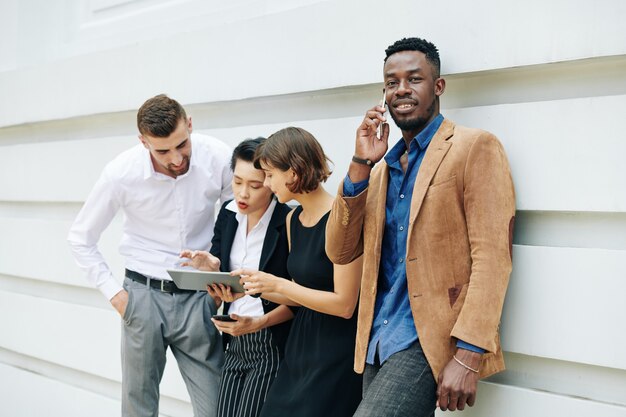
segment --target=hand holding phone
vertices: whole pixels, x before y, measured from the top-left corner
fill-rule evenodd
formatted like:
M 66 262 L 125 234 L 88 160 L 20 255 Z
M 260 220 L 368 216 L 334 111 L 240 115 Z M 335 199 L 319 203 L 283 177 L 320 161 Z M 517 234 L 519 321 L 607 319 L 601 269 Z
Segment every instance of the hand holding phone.
M 215 319 L 215 320 L 227 322 L 233 322 L 238 321 L 230 317 L 230 315 L 214 315 L 211 317 Z

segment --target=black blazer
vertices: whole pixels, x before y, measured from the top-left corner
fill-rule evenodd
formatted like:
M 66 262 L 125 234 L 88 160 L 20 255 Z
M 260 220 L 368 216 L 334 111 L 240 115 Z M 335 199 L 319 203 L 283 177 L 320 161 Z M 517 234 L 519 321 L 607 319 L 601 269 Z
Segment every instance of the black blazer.
M 287 260 L 289 249 L 285 218 L 291 209 L 285 204 L 277 203 L 269 223 L 262 249 L 260 260 L 259 270 L 284 278 L 290 279 L 287 269 Z M 230 253 L 238 225 L 235 212 L 226 209 L 226 205 L 230 203 L 231 199 L 223 204 L 216 220 L 210 253 L 220 259 L 221 263 L 220 268 L 221 272 L 230 272 Z M 284 348 L 291 325 L 291 319 L 289 321 L 270 327 L 274 339 L 279 349 L 281 358 L 284 354 Z M 280 305 L 261 298 L 264 312 L 268 313 Z M 224 348 L 226 348 L 231 336 L 223 333 Z M 224 303 L 224 313 L 228 311 L 229 303 Z

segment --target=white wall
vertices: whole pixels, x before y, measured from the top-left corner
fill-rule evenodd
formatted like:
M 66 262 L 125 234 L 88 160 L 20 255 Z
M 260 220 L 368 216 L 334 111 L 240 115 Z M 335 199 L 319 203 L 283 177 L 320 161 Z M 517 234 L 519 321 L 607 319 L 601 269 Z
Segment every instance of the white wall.
M 135 141 L 134 113 L 145 99 L 164 91 L 185 105 L 197 130 L 218 136 L 233 145 L 245 137 L 265 135 L 288 125 L 303 126 L 320 139 L 336 166 L 327 188 L 334 191 L 346 168 L 353 149 L 354 132 L 365 110 L 378 102 L 384 48 L 403 36 L 422 36 L 438 44 L 448 85 L 442 100 L 444 115 L 462 124 L 492 130 L 502 141 L 509 155 L 518 194 L 513 273 L 502 320 L 503 344 L 509 369 L 481 384 L 477 405 L 461 416 L 626 416 L 626 310 L 623 303 L 626 286 L 626 146 L 624 110 L 626 98 L 626 1 L 529 0 L 515 3 L 493 0 L 449 1 L 230 0 L 224 3 L 195 0 L 0 0 L 0 416 L 110 416 L 120 413 L 119 318 L 102 296 L 88 285 L 70 257 L 64 236 L 105 163 Z M 171 358 L 162 385 L 162 415 L 191 416 L 186 390 Z M 116 251 L 121 226 L 118 218 L 102 239 L 102 251 L 121 277 L 123 263 Z

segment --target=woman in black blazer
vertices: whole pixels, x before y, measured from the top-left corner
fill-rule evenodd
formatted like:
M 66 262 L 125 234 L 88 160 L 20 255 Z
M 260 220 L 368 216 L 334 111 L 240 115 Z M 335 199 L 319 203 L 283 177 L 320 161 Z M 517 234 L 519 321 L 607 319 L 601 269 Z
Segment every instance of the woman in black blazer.
M 252 163 L 255 150 L 264 139 L 259 138 L 244 141 L 235 148 L 231 162 L 233 173 L 233 190 L 235 198 L 222 206 L 216 222 L 210 252 L 198 251 L 183 251 L 182 256 L 190 259 L 182 265 L 190 265 L 202 270 L 218 270 L 228 272 L 246 265 L 255 265 L 260 270 L 282 277 L 289 277 L 286 266 L 289 249 L 286 231 L 285 218 L 290 210 L 288 206 L 277 202 L 268 188 L 263 186 L 265 176 L 263 171 L 255 168 Z M 223 286 L 213 286 L 209 292 L 225 301 L 224 310 L 235 322 L 212 320 L 216 327 L 222 331 L 226 353 L 220 388 L 218 407 L 218 417 L 255 417 L 259 415 L 268 390 L 277 373 L 293 315 L 291 309 L 260 298 L 231 293 L 230 288 Z

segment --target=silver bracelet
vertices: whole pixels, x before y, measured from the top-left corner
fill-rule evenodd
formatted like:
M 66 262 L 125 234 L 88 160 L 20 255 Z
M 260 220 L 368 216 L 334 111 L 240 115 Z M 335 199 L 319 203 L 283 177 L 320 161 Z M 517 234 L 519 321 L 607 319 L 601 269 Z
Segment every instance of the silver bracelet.
M 454 355 L 453 354 L 453 359 L 460 365 L 468 370 L 469 370 L 475 373 L 479 373 L 479 370 L 472 368 L 461 361 Z

